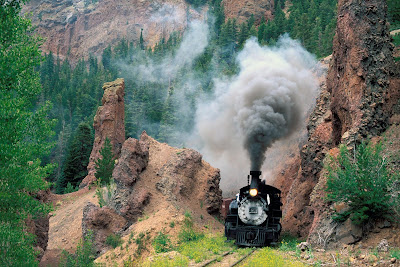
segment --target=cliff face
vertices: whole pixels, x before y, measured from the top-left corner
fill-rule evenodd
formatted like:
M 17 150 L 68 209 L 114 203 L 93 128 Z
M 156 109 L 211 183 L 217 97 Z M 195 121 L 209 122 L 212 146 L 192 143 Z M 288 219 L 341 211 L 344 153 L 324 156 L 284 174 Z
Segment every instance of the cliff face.
M 344 144 L 350 147 L 368 137 L 377 136 L 387 129 L 390 123 L 395 123 L 397 119 L 399 95 L 399 79 L 393 59 L 392 46 L 386 20 L 386 2 L 377 0 L 369 1 L 350 0 L 352 1 L 339 0 L 338 5 L 338 21 L 333 46 L 333 53 L 325 83 L 321 83 L 321 92 L 314 110 L 310 116 L 308 124 L 308 141 L 300 150 L 300 161 L 297 173 L 293 171 L 287 179 L 293 181 L 289 189 L 285 188 L 283 194 L 287 196 L 285 200 L 284 212 L 283 229 L 304 237 L 309 236 L 312 242 L 322 241 L 326 242 L 332 234 L 343 238 L 342 242 L 349 243 L 356 242 L 360 237 L 360 229 L 356 229 L 351 225 L 333 225 L 328 213 L 330 209 L 324 200 L 324 188 L 326 181 L 326 176 L 323 172 L 323 161 L 327 154 L 337 155 L 338 151 L 335 147 L 340 144 Z M 283 176 L 278 178 L 277 185 L 287 178 Z
M 189 22 L 195 19 L 204 19 L 208 9 L 207 5 L 198 11 L 194 9 L 183 0 L 101 0 L 97 1 L 75 0 L 31 0 L 24 6 L 23 13 L 31 15 L 33 25 L 37 27 L 37 33 L 46 39 L 41 48 L 46 53 L 51 51 L 63 58 L 67 56 L 73 62 L 82 57 L 86 58 L 91 54 L 99 56 L 108 45 L 114 45 L 123 39 L 131 42 L 138 43 L 142 28 L 145 45 L 152 47 L 163 38 L 167 39 L 172 32 L 182 32 L 187 26 Z M 238 23 L 245 22 L 252 14 L 259 23 L 263 18 L 270 19 L 273 13 L 274 1 L 270 0 L 223 0 L 226 18 L 235 18 Z
M 390 73 L 393 68 L 392 48 L 388 26 L 386 22 L 387 10 L 386 1 L 339 1 L 337 27 L 333 45 L 333 61 L 328 73 L 327 82 L 328 90 L 332 95 L 331 107 L 333 118 L 334 141 L 336 145 L 342 142 L 349 144 L 355 140 L 359 140 L 368 136 L 375 136 L 385 130 L 387 126 L 388 114 L 384 112 L 385 95 L 388 90 Z
M 225 15 L 227 19 L 236 19 L 238 24 L 244 22 L 254 14 L 255 22 L 259 23 L 263 20 L 268 20 L 273 18 L 274 2 L 273 0 L 223 0 L 222 2 L 224 6 Z
M 101 0 L 93 4 L 92 1 L 76 0 L 31 0 L 24 8 L 23 13 L 32 13 L 32 19 L 33 25 L 37 26 L 37 33 L 46 39 L 41 49 L 45 52 L 50 51 L 63 57 L 68 55 L 72 61 L 93 54 L 99 56 L 108 45 L 113 45 L 123 38 L 135 42 L 139 40 L 141 29 L 143 29 L 143 36 L 146 46 L 154 46 L 163 37 L 168 38 L 169 34 L 175 31 L 182 31 L 187 25 L 189 19 L 204 17 L 204 11 L 196 11 L 190 8 L 184 0 L 124 0 L 120 1 L 110 0 Z

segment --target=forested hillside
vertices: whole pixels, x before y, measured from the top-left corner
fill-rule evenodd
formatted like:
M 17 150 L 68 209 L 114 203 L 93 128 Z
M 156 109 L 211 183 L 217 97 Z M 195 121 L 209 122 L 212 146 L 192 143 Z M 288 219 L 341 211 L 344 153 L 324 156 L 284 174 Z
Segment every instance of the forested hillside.
M 336 1 L 328 0 L 302 1 L 275 1 L 274 19 L 257 24 L 252 16 L 245 22 L 239 25 L 235 20 L 225 19 L 223 6 L 219 0 L 186 1 L 198 8 L 203 8 L 207 3 L 210 7 L 207 23 L 201 26 L 191 25 L 185 33 L 177 32 L 173 33 L 168 40 L 162 39 L 153 47 L 145 47 L 142 32 L 137 44 L 122 38 L 118 45 L 106 48 L 100 59 L 90 56 L 88 60 L 81 59 L 74 67 L 67 59 L 63 60 L 53 54 L 47 54 L 40 68 L 41 80 L 44 89 L 40 101 L 50 100 L 53 104 L 51 117 L 57 119 L 55 146 L 51 155 L 45 162 L 58 163 L 57 167 L 49 179 L 54 183 L 62 179 L 63 188 L 70 182 L 77 186 L 77 176 L 85 178 L 86 172 L 78 169 L 69 158 L 73 158 L 79 142 L 79 130 L 78 125 L 82 122 L 91 124 L 102 95 L 101 84 L 121 76 L 126 80 L 126 135 L 137 138 L 143 130 L 160 141 L 176 146 L 184 146 L 186 138 L 192 130 L 197 101 L 212 96 L 214 79 L 235 74 L 238 68 L 235 61 L 236 55 L 243 47 L 246 40 L 252 37 L 257 39 L 262 45 L 274 45 L 282 34 L 288 33 L 291 38 L 299 40 L 307 50 L 315 54 L 319 58 L 329 55 L 331 51 L 336 18 Z M 389 5 L 392 26 L 399 22 L 396 0 L 390 0 Z M 204 36 L 200 34 L 206 34 L 202 40 L 196 42 L 193 36 Z M 82 147 L 89 139 L 81 138 Z M 198 47 L 202 41 L 205 47 Z M 61 193 L 63 189 L 59 187 L 57 191 Z

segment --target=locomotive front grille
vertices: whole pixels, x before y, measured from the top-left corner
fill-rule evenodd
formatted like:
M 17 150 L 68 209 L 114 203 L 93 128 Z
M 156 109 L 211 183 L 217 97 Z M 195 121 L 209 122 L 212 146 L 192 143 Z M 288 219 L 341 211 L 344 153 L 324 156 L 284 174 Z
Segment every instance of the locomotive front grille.
M 236 241 L 237 245 L 248 246 L 264 246 L 266 243 L 266 231 L 263 229 L 250 229 L 252 230 L 246 229 L 238 229 L 236 233 Z

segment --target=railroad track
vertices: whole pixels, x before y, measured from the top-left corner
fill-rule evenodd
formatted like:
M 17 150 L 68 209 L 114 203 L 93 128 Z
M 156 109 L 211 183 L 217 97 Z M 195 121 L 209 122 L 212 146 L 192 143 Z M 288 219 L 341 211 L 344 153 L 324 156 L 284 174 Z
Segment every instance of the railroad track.
M 200 267 L 204 267 L 209 266 L 212 264 L 217 262 L 218 261 L 222 262 L 224 258 L 225 258 L 233 253 L 233 251 L 228 251 L 223 254 L 216 257 L 215 258 L 208 261 L 199 266 Z M 244 260 L 248 257 L 254 252 L 258 249 L 253 248 L 250 252 L 243 256 L 239 259 L 234 262 L 233 264 L 229 264 L 229 267 L 232 267 L 237 266 Z M 221 259 L 222 256 L 222 261 Z

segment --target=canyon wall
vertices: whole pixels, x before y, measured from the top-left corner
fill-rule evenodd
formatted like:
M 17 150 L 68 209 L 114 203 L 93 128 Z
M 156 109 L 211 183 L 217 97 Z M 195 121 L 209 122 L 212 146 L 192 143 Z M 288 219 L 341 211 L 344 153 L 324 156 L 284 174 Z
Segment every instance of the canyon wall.
M 333 53 L 328 72 L 326 82 L 321 84 L 321 91 L 315 108 L 309 117 L 308 128 L 308 142 L 300 148 L 300 161 L 294 161 L 298 167 L 298 171 L 292 170 L 290 174 L 278 177 L 276 184 L 284 184 L 284 179 L 288 179 L 292 182 L 290 188 L 284 188 L 283 194 L 286 198 L 284 208 L 283 229 L 303 237 L 310 236 L 313 241 L 323 240 L 323 235 L 335 234 L 344 238 L 345 242 L 354 242 L 360 237 L 358 229 L 345 228 L 337 226 L 332 226 L 328 215 L 330 208 L 324 199 L 324 188 L 326 181 L 326 174 L 322 172 L 324 159 L 328 154 L 337 155 L 337 146 L 342 143 L 351 148 L 366 138 L 377 136 L 387 129 L 391 121 L 395 121 L 399 100 L 399 75 L 393 59 L 393 49 L 386 20 L 387 10 L 385 1 L 363 1 L 353 0 L 349 1 L 339 0 L 338 5 L 338 21 L 333 46 Z

